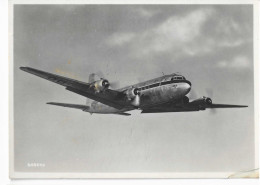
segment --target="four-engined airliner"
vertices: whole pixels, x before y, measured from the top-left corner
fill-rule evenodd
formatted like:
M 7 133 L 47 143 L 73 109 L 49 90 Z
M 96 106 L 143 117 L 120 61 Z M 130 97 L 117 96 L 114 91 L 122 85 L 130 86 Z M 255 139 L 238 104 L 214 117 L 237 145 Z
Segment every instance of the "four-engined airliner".
M 24 71 L 61 85 L 65 87 L 67 90 L 88 98 L 94 100 L 90 105 L 82 104 L 83 105 L 75 104 L 51 102 L 47 103 L 47 104 L 71 108 L 75 108 L 89 113 L 108 114 L 130 115 L 132 114 L 126 112 L 136 109 L 141 110 L 141 113 L 152 113 L 175 112 L 182 112 L 199 111 L 208 109 L 223 108 L 237 108 L 248 107 L 244 105 L 217 104 L 213 104 L 211 98 L 205 96 L 191 101 L 187 96 L 191 89 L 191 82 L 189 81 L 183 76 L 179 74 L 174 74 L 166 75 L 119 89 L 111 89 L 109 81 L 103 78 L 96 80 L 93 79 L 93 74 L 88 78 L 90 79 L 88 83 L 46 72 L 36 69 L 28 67 L 20 67 L 20 69 Z

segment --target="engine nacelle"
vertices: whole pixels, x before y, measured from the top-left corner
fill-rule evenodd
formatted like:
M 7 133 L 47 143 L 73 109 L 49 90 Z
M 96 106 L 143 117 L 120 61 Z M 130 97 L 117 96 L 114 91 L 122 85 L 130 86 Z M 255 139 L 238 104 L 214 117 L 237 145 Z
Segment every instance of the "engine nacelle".
M 136 88 L 131 88 L 133 89 L 128 89 L 126 92 L 126 96 L 129 101 L 131 101 L 131 104 L 135 106 L 136 107 L 138 107 L 140 104 L 140 91 Z
M 110 84 L 109 84 L 108 80 L 102 79 L 101 80 L 95 81 L 93 84 L 93 86 L 96 92 L 100 92 L 103 91 L 108 88 Z
M 212 103 L 212 102 L 211 98 L 209 98 L 204 96 L 191 102 L 192 104 L 203 105 L 211 105 Z
M 134 98 L 138 95 L 140 95 L 140 91 L 136 88 L 131 88 L 133 89 L 128 89 L 126 92 L 127 99 L 130 100 Z

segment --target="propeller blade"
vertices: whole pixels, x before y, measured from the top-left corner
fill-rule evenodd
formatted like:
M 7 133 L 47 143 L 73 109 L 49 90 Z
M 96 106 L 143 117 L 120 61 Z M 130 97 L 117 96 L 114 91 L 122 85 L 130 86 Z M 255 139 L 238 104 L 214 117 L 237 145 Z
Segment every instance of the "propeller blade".
M 93 73 L 89 75 L 89 81 L 87 82 L 91 83 L 95 81 L 95 74 Z
M 101 79 L 102 78 L 103 78 L 105 77 L 101 74 L 103 73 L 97 72 L 99 73 L 91 73 L 89 76 L 89 83 L 91 83 Z
M 189 99 L 190 99 L 194 100 L 198 98 L 197 93 L 196 94 L 195 90 L 191 89 L 191 90 L 188 95 Z
M 120 87 L 120 82 L 118 81 L 113 81 L 115 82 L 110 82 L 110 86 L 112 89 L 116 89 Z
M 140 95 L 138 95 L 140 94 L 136 95 L 132 102 L 132 106 L 133 105 L 137 107 L 140 105 Z
M 213 98 L 213 89 L 211 88 L 206 88 L 205 90 L 208 98 L 209 96 L 212 100 Z M 212 115 L 216 114 L 217 110 L 215 109 L 210 109 L 210 114 Z
M 95 73 L 99 78 L 103 78 L 104 80 L 105 76 L 104 73 L 102 71 L 98 71 Z
M 89 81 L 90 83 L 96 81 L 100 79 L 105 79 L 105 76 L 102 71 L 98 71 L 95 73 L 93 73 L 89 75 Z M 109 82 L 109 86 L 113 89 L 115 89 L 119 88 L 120 84 L 119 81 L 114 81 L 116 82 Z
M 208 97 L 213 98 L 213 89 L 209 88 L 206 88 L 206 92 Z

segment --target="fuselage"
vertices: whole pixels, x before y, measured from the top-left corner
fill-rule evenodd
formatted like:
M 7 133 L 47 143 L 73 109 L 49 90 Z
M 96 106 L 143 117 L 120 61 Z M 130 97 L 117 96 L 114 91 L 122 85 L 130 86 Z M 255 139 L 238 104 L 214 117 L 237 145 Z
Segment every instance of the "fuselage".
M 188 94 L 191 88 L 191 83 L 187 80 L 186 80 L 184 76 L 176 74 L 172 74 L 170 75 L 166 75 L 143 82 L 139 83 L 119 89 L 117 90 L 120 91 L 125 91 L 131 88 L 137 88 L 140 93 L 140 104 L 138 108 L 142 108 L 160 104 L 173 101 L 180 99 L 186 95 L 187 94 Z M 104 114 L 113 113 L 118 113 L 132 110 L 135 108 L 127 108 L 120 110 L 103 104 L 99 102 L 94 101 L 91 105 L 89 110 L 88 111 L 88 112 L 93 113 L 100 113 Z

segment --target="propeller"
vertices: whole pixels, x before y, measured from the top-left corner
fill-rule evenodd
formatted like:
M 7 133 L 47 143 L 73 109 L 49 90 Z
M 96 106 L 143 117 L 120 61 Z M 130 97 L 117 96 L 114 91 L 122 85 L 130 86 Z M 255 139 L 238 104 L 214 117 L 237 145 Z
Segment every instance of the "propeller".
M 213 89 L 209 88 L 206 88 L 206 93 L 208 97 L 213 98 Z
M 132 106 L 133 105 L 137 107 L 140 105 L 140 96 L 138 93 L 133 100 L 132 102 Z
M 213 89 L 211 88 L 206 88 L 205 90 L 208 97 L 211 97 L 209 98 L 213 99 Z M 212 108 L 210 110 L 211 115 L 212 114 L 216 114 L 216 109 Z
M 102 71 L 98 71 L 94 74 L 101 79 L 104 79 L 105 77 L 104 73 Z
M 97 76 L 93 73 L 89 75 L 89 79 L 88 82 L 91 83 L 95 81 L 95 76 Z
M 197 94 L 194 89 L 191 89 L 191 90 L 188 95 L 187 95 L 189 99 L 193 100 L 197 99 L 198 95 L 197 97 Z
M 105 79 L 104 75 L 105 76 L 102 71 L 98 71 L 95 73 L 93 73 L 89 75 L 89 83 L 95 82 L 96 81 L 100 79 Z M 118 81 L 115 81 L 111 82 L 107 82 L 109 83 L 109 87 L 113 88 L 111 89 L 116 89 L 120 87 L 120 82 Z
M 114 82 L 110 82 L 110 87 L 113 89 L 118 89 L 120 86 L 120 82 L 118 81 L 112 81 Z
M 189 99 L 194 100 L 198 98 L 197 94 L 195 90 L 191 89 L 190 93 L 187 95 L 189 98 Z M 213 89 L 211 88 L 207 88 L 205 89 L 206 95 L 206 96 L 212 99 L 213 99 Z M 217 110 L 213 108 L 209 110 L 212 115 L 216 113 Z

